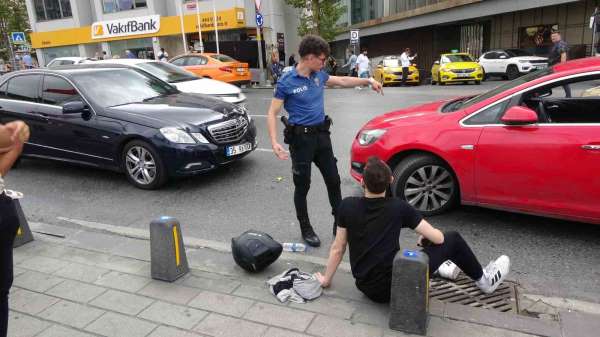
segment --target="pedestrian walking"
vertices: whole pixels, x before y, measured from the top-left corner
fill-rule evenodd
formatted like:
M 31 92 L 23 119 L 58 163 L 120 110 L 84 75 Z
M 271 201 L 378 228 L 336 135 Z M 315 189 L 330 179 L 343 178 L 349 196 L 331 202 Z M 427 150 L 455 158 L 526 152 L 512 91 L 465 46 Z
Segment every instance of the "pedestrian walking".
M 29 139 L 29 128 L 23 121 L 15 121 L 0 126 L 0 337 L 7 337 L 9 307 L 8 306 L 8 295 L 13 282 L 13 257 L 12 252 L 14 239 L 18 229 L 19 223 L 18 217 L 11 198 L 4 193 L 5 189 L 5 184 L 3 179 L 6 175 L 19 156 L 23 148 L 24 143 Z
M 23 57 L 23 64 L 25 69 L 32 69 L 33 67 L 33 60 L 30 54 L 31 53 L 26 53 Z
M 337 234 L 330 251 L 325 274 L 315 274 L 324 288 L 329 286 L 342 259 L 348 244 L 351 269 L 357 288 L 374 302 L 390 302 L 393 260 L 399 250 L 399 236 L 402 228 L 410 228 L 420 234 L 417 243 L 429 257 L 429 269 L 432 273 L 436 270 L 443 278 L 456 279 L 461 270 L 474 281 L 476 286 L 484 293 L 493 293 L 509 273 L 511 259 L 503 255 L 483 268 L 461 235 L 453 231 L 443 233 L 430 224 L 411 206 L 401 199 L 386 196 L 386 190 L 393 180 L 391 169 L 377 157 L 370 157 L 363 172 L 364 197 L 350 197 L 343 200 L 338 208 Z
M 158 60 L 160 61 L 167 62 L 168 60 L 169 55 L 168 54 L 165 50 L 164 48 L 160 48 L 160 53 L 158 55 Z
M 137 58 L 134 53 L 129 50 L 126 50 L 125 55 L 126 53 L 126 58 L 133 59 Z
M 276 87 L 268 112 L 268 130 L 274 154 L 281 160 L 289 159 L 288 153 L 277 139 L 277 124 L 276 117 L 284 106 L 290 119 L 281 118 L 285 125 L 284 142 L 288 144 L 291 157 L 294 188 L 294 203 L 303 239 L 310 245 L 316 247 L 320 246 L 320 241 L 311 224 L 308 213 L 307 198 L 311 181 L 311 167 L 314 162 L 324 178 L 328 193 L 329 202 L 335 219 L 336 210 L 341 200 L 340 179 L 330 137 L 331 118 L 325 115 L 324 106 L 324 92 L 325 86 L 351 87 L 370 84 L 375 91 L 382 93 L 381 85 L 372 78 L 359 78 L 331 76 L 322 70 L 330 52 L 328 43 L 319 36 L 309 35 L 302 39 L 299 48 L 300 61 L 297 65 L 283 75 Z M 335 231 L 335 220 L 333 228 Z
M 369 78 L 370 70 L 370 61 L 367 55 L 368 54 L 366 49 L 364 49 L 361 54 L 357 57 L 356 64 L 356 68 L 358 76 L 358 77 L 363 78 Z
M 554 45 L 551 50 L 548 61 L 550 66 L 552 66 L 559 63 L 563 63 L 567 61 L 568 57 L 568 53 L 569 47 L 567 43 L 562 40 L 560 32 L 555 30 L 551 35 L 551 39 Z
M 357 56 L 355 55 L 353 50 L 350 51 L 351 54 L 346 64 L 344 64 L 342 68 L 349 67 L 348 75 L 354 77 L 358 76 L 357 75 L 356 68 Z
M 296 65 L 295 54 L 292 53 L 289 58 L 288 61 L 288 66 L 291 66 L 292 67 Z
M 401 86 L 406 86 L 406 82 L 408 78 L 409 68 L 411 64 L 411 60 L 412 61 L 417 57 L 417 53 L 413 56 L 411 56 L 411 49 L 406 47 L 405 52 L 401 54 L 400 59 L 401 64 L 402 68 L 402 79 Z

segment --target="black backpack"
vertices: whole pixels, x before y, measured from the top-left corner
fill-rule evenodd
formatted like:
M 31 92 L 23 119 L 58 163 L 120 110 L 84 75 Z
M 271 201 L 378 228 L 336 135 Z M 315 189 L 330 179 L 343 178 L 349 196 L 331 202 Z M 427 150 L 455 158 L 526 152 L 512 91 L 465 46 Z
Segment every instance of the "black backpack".
M 281 244 L 276 241 L 268 234 L 254 230 L 248 230 L 236 238 L 232 238 L 232 252 L 235 262 L 242 268 L 251 272 L 256 272 L 260 271 L 278 259 L 282 252 L 283 248 Z

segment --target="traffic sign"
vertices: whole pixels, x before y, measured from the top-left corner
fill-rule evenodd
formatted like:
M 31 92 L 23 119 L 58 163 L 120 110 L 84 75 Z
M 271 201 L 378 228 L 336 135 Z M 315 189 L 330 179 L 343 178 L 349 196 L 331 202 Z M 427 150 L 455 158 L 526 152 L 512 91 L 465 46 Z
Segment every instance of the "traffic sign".
M 11 37 L 13 44 L 25 44 L 26 42 L 25 32 L 11 32 Z
M 256 15 L 256 22 L 257 26 L 262 27 L 264 23 L 264 19 L 262 15 L 263 14 L 261 14 L 257 12 Z
M 359 31 L 357 30 L 351 30 L 350 33 L 350 40 L 351 44 L 357 44 L 359 41 Z

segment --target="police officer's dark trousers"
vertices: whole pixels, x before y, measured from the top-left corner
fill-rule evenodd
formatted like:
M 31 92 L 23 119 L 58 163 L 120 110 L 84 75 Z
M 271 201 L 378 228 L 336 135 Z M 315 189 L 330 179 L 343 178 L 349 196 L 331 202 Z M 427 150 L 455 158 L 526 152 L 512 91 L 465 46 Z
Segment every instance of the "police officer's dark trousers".
M 328 193 L 328 196 L 334 218 L 337 209 L 342 200 L 341 195 L 340 178 L 337 167 L 337 160 L 334 156 L 329 131 L 321 130 L 308 133 L 294 133 L 289 145 L 292 162 L 293 179 L 295 187 L 294 198 L 294 202 L 298 219 L 301 223 L 309 221 L 307 206 L 307 195 L 310 189 L 311 177 L 311 168 L 313 161 L 324 178 Z
M 8 315 L 8 294 L 13 282 L 13 263 L 12 252 L 14 239 L 18 229 L 19 224 L 17 215 L 11 198 L 2 193 L 0 196 L 0 337 L 7 337 Z

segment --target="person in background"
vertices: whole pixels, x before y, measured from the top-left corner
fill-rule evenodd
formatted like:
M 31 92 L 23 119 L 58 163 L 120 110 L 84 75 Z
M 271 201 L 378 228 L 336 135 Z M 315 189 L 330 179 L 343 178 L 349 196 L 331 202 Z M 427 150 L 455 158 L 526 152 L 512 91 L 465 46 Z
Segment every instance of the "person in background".
M 23 57 L 23 64 L 25 69 L 31 69 L 34 67 L 33 64 L 33 60 L 30 54 L 31 53 L 25 53 L 25 55 Z
M 13 257 L 12 252 L 14 239 L 18 229 L 19 223 L 18 217 L 11 198 L 5 194 L 5 184 L 3 179 L 18 158 L 22 151 L 24 144 L 29 138 L 29 128 L 23 121 L 14 121 L 0 126 L 0 337 L 7 337 L 9 307 L 8 309 L 8 295 L 13 282 Z
M 402 55 L 401 53 L 400 60 L 402 68 L 402 80 L 401 84 L 402 86 L 406 86 L 406 82 L 408 77 L 409 69 L 412 60 L 413 61 L 417 56 L 418 55 L 411 56 L 411 49 L 407 47 Z
M 370 76 L 370 61 L 367 55 L 367 50 L 363 49 L 362 53 L 357 57 L 356 66 L 356 70 L 359 78 L 369 78 Z M 363 86 L 358 86 L 355 88 L 361 90 Z
M 567 43 L 562 40 L 560 32 L 555 30 L 551 35 L 551 39 L 554 45 L 551 50 L 548 60 L 550 67 L 557 64 L 566 62 L 568 58 L 568 53 L 569 47 Z
M 165 50 L 164 48 L 160 48 L 160 53 L 158 55 L 158 60 L 160 61 L 167 62 L 168 60 L 169 55 L 168 54 Z
M 296 65 L 295 54 L 292 53 L 289 58 L 288 61 L 288 66 L 291 66 L 292 67 Z
M 134 53 L 133 54 L 130 50 L 126 50 L 125 55 L 126 53 L 126 58 L 134 59 L 137 58 Z
M 357 77 L 356 66 L 357 56 L 355 55 L 353 50 L 350 51 L 351 54 L 346 64 L 344 64 L 342 68 L 349 67 L 348 69 L 349 69 L 348 75 L 353 77 Z
M 330 285 L 348 244 L 351 269 L 357 288 L 373 301 L 383 303 L 390 302 L 393 260 L 400 249 L 399 244 L 401 228 L 409 228 L 420 234 L 417 243 L 429 257 L 429 271 L 437 271 L 442 277 L 456 279 L 460 270 L 475 281 L 475 285 L 484 293 L 488 294 L 494 292 L 509 273 L 511 259 L 503 255 L 483 268 L 461 235 L 454 231 L 442 232 L 431 225 L 410 204 L 398 198 L 386 196 L 386 190 L 393 181 L 392 172 L 388 165 L 377 157 L 370 157 L 365 167 L 362 179 L 364 197 L 347 197 L 340 203 L 337 213 L 337 234 L 331 247 L 325 274 L 317 273 L 316 277 L 324 288 Z

